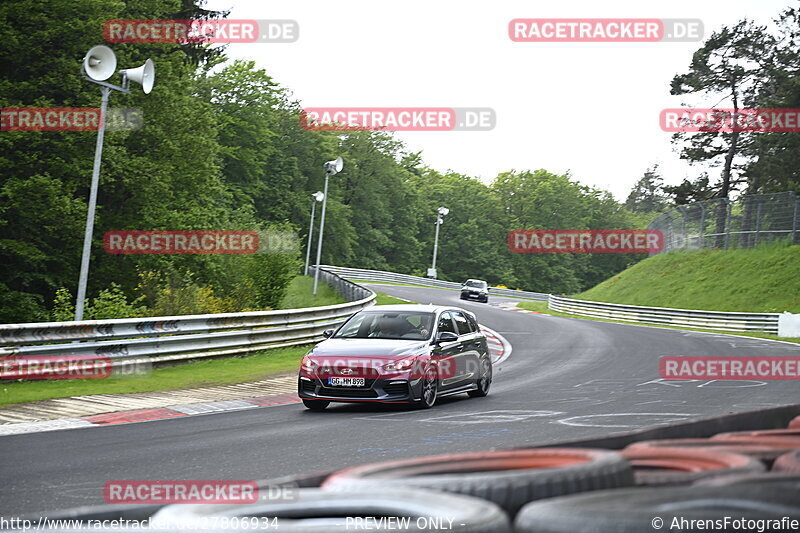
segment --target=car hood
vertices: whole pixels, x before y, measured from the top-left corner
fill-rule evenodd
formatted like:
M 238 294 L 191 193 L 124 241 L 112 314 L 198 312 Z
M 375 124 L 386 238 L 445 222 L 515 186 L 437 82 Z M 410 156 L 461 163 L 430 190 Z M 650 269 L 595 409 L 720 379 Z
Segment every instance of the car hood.
M 309 355 L 316 356 L 347 356 L 388 358 L 409 355 L 418 355 L 428 350 L 428 341 L 410 340 L 366 339 L 341 339 L 333 338 L 324 341 L 315 346 Z

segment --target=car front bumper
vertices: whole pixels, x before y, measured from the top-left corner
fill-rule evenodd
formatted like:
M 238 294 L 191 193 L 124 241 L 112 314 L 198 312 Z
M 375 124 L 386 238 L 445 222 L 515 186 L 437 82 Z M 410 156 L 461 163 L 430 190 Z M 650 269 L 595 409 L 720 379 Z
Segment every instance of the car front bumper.
M 488 298 L 488 294 L 479 292 L 467 291 L 461 291 L 461 299 L 469 299 L 482 300 Z
M 417 401 L 421 396 L 422 380 L 405 377 L 367 379 L 364 387 L 350 387 L 330 386 L 319 377 L 305 376 L 298 377 L 298 396 L 302 399 L 324 400 L 334 402 L 366 402 L 405 403 Z

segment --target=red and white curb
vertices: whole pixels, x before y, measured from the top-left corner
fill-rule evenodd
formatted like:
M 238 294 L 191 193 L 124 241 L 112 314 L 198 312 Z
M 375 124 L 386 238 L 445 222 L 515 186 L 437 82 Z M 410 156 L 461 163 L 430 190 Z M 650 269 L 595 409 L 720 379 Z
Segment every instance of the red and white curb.
M 481 332 L 486 336 L 489 350 L 492 357 L 492 363 L 496 365 L 506 360 L 511 355 L 512 349 L 511 345 L 503 336 L 486 326 L 480 325 Z
M 126 410 L 82 416 L 76 416 L 45 420 L 0 424 L 0 436 L 52 431 L 65 429 L 84 428 L 179 418 L 189 416 L 300 403 L 300 399 L 294 391 L 257 397 L 200 402 L 182 403 L 157 407 L 130 409 L 144 402 L 165 404 L 170 397 L 174 400 L 178 397 L 190 398 L 210 394 L 217 395 L 227 390 L 231 394 L 252 387 L 268 387 L 265 381 L 251 384 L 243 384 L 182 391 L 170 391 L 132 396 L 100 395 L 49 400 L 64 405 L 64 410 L 79 413 L 85 402 L 102 403 L 94 408 L 117 406 Z M 491 329 L 481 325 L 481 331 L 485 334 L 493 363 L 498 364 L 510 356 L 512 349 L 510 344 L 503 336 Z M 267 380 L 274 382 L 273 389 L 290 385 L 286 381 L 291 381 L 293 389 L 293 375 Z M 27 407 L 22 403 L 21 408 Z
M 297 403 L 301 401 L 295 393 L 282 394 L 255 398 L 178 405 L 162 408 L 142 409 L 101 414 L 75 418 L 66 418 L 50 420 L 0 425 L 0 436 L 51 431 L 66 429 L 95 427 L 160 420 L 203 414 L 282 405 Z
M 553 316 L 517 307 L 518 303 L 511 303 L 501 302 L 503 303 L 489 304 L 502 310 L 520 312 L 528 314 L 532 314 L 547 317 Z

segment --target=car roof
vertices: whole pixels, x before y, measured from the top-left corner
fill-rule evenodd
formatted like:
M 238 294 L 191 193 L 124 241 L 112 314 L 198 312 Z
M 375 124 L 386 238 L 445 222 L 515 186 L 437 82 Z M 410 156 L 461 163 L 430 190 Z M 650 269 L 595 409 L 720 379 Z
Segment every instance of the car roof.
M 393 304 L 389 305 L 374 305 L 362 310 L 367 312 L 386 311 L 428 312 L 431 313 L 436 313 L 448 310 L 456 310 L 470 312 L 466 310 L 455 306 L 440 306 L 429 304 Z

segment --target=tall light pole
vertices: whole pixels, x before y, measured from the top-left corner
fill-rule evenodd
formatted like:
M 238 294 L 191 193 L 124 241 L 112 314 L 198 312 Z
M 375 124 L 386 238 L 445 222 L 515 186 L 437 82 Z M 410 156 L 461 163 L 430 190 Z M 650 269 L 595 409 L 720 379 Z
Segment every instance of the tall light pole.
M 313 228 L 315 213 L 315 207 L 317 202 L 323 201 L 325 196 L 323 192 L 319 191 L 312 195 L 312 204 L 311 215 L 308 238 L 307 250 L 305 264 L 304 275 L 308 275 L 309 264 L 310 260 L 311 247 L 313 232 Z
M 445 207 L 439 207 L 437 210 L 437 216 L 435 226 L 435 237 L 433 254 L 432 265 L 430 269 L 428 269 L 428 276 L 435 279 L 437 278 L 436 263 L 438 249 L 439 229 L 440 226 L 443 222 L 443 217 L 449 213 L 449 209 Z
M 99 182 L 99 178 L 105 129 L 105 122 L 108 99 L 112 90 L 130 94 L 129 82 L 134 81 L 141 84 L 144 94 L 150 94 L 154 81 L 154 63 L 149 59 L 139 68 L 121 70 L 122 86 L 116 86 L 104 81 L 113 75 L 117 64 L 116 56 L 111 49 L 100 44 L 90 49 L 83 61 L 84 79 L 101 86 L 101 92 L 102 96 L 99 123 L 87 215 L 75 311 L 75 321 L 83 320 L 84 305 L 88 276 L 92 240 Z
M 324 224 L 326 211 L 326 206 L 328 195 L 328 187 L 329 177 L 336 174 L 342 170 L 343 166 L 343 161 L 340 156 L 335 160 L 324 163 L 325 176 L 325 180 L 322 212 L 320 220 L 320 227 L 316 257 L 316 264 L 313 289 L 313 296 L 317 295 L 319 272 L 323 239 Z

